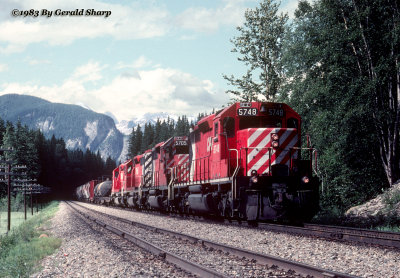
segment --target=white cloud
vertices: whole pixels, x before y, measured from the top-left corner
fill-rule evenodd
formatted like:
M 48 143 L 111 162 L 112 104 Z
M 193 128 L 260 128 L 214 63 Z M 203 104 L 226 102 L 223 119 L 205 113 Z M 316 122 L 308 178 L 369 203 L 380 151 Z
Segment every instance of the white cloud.
M 289 0 L 282 2 L 280 6 L 279 11 L 284 13 L 288 13 L 288 15 L 290 18 L 294 18 L 294 13 L 298 6 L 298 0 Z
M 169 29 L 167 22 L 170 14 L 165 9 L 154 6 L 145 7 L 136 3 L 129 5 L 109 4 L 94 0 L 61 2 L 57 1 L 20 1 L 20 3 L 15 3 L 15 6 L 22 10 L 36 9 L 40 11 L 44 9 L 51 11 L 58 9 L 69 11 L 82 8 L 88 9 L 88 7 L 97 11 L 111 11 L 112 13 L 109 17 L 81 16 L 55 16 L 54 14 L 50 17 L 39 16 L 37 17 L 14 17 L 8 16 L 5 21 L 0 22 L 0 40 L 5 46 L 0 47 L 0 52 L 5 53 L 21 52 L 28 44 L 45 42 L 51 45 L 67 45 L 78 39 L 87 38 L 112 37 L 116 39 L 139 39 L 157 37 L 165 35 Z
M 237 26 L 243 24 L 245 7 L 242 3 L 245 1 L 225 1 L 224 6 L 214 9 L 209 9 L 202 7 L 193 7 L 186 10 L 176 17 L 175 21 L 176 25 L 182 28 L 196 31 L 201 32 L 214 32 L 222 26 L 225 25 L 230 25 Z
M 119 62 L 117 64 L 116 69 L 130 68 L 134 69 L 138 69 L 151 66 L 153 65 L 153 62 L 145 57 L 146 56 L 141 55 L 140 57 L 131 63 Z
M 101 71 L 107 67 L 107 65 L 102 66 L 97 62 L 90 62 L 77 68 L 74 72 L 71 80 L 78 80 L 83 83 L 84 82 L 93 81 L 97 81 L 101 79 L 102 79 Z
M 165 112 L 175 114 L 196 115 L 200 112 L 209 111 L 214 107 L 218 108 L 229 101 L 228 97 L 222 90 L 218 90 L 210 80 L 202 80 L 190 74 L 172 68 L 161 68 L 138 71 L 140 78 L 133 76 L 117 76 L 108 83 L 94 89 L 85 88 L 85 82 L 101 80 L 101 71 L 106 67 L 94 62 L 90 62 L 77 68 L 61 85 L 47 86 L 40 86 L 33 84 L 8 83 L 0 87 L 0 95 L 10 93 L 27 94 L 43 98 L 53 102 L 80 104 L 91 107 L 94 111 L 104 113 L 110 110 L 120 120 L 129 120 L 140 115 L 147 113 Z
M 4 64 L 0 64 L 0 72 L 4 72 L 8 70 L 8 65 Z
M 238 26 L 243 22 L 246 1 L 222 1 L 222 5 L 215 8 L 193 7 L 187 9 L 180 14 L 174 16 L 165 5 L 157 5 L 157 2 L 138 1 L 130 4 L 115 4 L 105 3 L 98 0 L 68 1 L 56 1 L 42 0 L 26 1 L 7 1 L 6 9 L 0 12 L 0 53 L 14 53 L 23 51 L 27 45 L 34 43 L 47 43 L 51 45 L 66 45 L 83 38 L 90 38 L 88 39 L 107 37 L 119 40 L 142 39 L 160 37 L 167 35 L 173 30 L 184 29 L 199 32 L 213 32 L 225 25 Z M 85 12 L 89 8 L 98 11 L 111 11 L 111 15 L 107 18 L 91 16 L 55 16 L 54 11 L 58 9 L 65 11 L 73 11 L 83 8 Z M 11 17 L 11 10 L 15 8 L 26 11 L 32 9 L 37 10 L 41 15 L 43 8 L 54 13 L 51 17 L 44 16 L 32 17 Z M 191 38 L 184 34 L 183 39 Z

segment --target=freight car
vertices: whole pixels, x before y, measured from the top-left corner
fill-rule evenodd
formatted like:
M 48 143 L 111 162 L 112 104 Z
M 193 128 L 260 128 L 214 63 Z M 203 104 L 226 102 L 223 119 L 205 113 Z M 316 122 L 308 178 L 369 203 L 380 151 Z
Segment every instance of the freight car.
M 92 180 L 76 188 L 75 192 L 75 196 L 76 194 L 78 200 L 86 201 L 89 202 L 93 202 L 94 200 L 94 188 L 98 182 L 97 180 Z
M 101 180 L 92 180 L 82 185 L 77 187 L 75 191 L 75 195 L 77 200 L 101 204 L 109 204 L 111 199 L 110 195 L 112 186 L 112 181 L 108 180 L 101 182 Z
M 314 173 L 316 169 L 316 151 L 309 146 L 302 148 L 301 135 L 301 117 L 285 103 L 258 102 L 234 103 L 211 115 L 202 118 L 194 127 L 188 137 L 174 137 L 159 143 L 153 148 L 123 163 L 113 171 L 111 201 L 114 205 L 188 213 L 206 214 L 252 221 L 275 220 L 309 220 L 319 209 L 319 179 Z
M 111 200 L 110 194 L 111 194 L 112 185 L 112 181 L 111 180 L 107 180 L 97 184 L 94 188 L 94 203 L 103 204 L 109 205 Z

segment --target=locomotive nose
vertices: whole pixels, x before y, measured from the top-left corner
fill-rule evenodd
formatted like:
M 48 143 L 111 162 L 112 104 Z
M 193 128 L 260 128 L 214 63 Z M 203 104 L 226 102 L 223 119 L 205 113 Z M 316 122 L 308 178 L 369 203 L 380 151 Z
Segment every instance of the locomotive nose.
M 299 141 L 298 133 L 297 129 L 291 128 L 273 128 L 251 128 L 239 131 L 239 137 L 248 139 L 241 141 L 242 146 L 239 147 L 245 150 L 247 158 L 243 165 L 247 176 L 253 176 L 251 172 L 256 171 L 258 175 L 272 175 L 273 166 L 279 164 L 285 165 L 289 168 L 291 159 L 297 158 L 297 152 L 291 150 L 299 145 Z

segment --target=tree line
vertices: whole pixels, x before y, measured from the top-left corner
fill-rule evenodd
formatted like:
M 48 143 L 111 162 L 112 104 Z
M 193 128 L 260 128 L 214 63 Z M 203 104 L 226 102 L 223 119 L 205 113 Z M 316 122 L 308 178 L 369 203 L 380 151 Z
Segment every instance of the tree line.
M 3 158 L 14 160 L 17 165 L 26 165 L 27 179 L 35 179 L 37 183 L 52 189 L 53 194 L 57 197 L 62 198 L 71 196 L 75 187 L 97 177 L 111 175 L 112 171 L 116 166 L 116 162 L 109 157 L 104 162 L 99 152 L 94 153 L 87 149 L 83 151 L 79 149 L 73 150 L 68 150 L 64 141 L 62 138 L 57 138 L 53 135 L 50 139 L 46 139 L 40 130 L 32 130 L 18 122 L 14 126 L 11 122 L 0 119 L 0 140 L 2 146 L 6 148 L 13 148 L 15 152 L 3 152 Z M 4 183 L 0 188 L 0 197 L 6 195 L 6 187 Z
M 179 116 L 176 122 L 172 119 L 168 117 L 167 120 L 163 120 L 157 119 L 156 124 L 146 123 L 143 129 L 140 125 L 133 128 L 131 133 L 129 137 L 128 152 L 128 159 L 143 153 L 147 150 L 152 148 L 157 144 L 166 140 L 174 136 L 188 136 L 190 128 L 194 126 L 194 122 L 188 120 L 187 116 L 183 115 L 184 116 Z M 206 114 L 202 113 L 198 115 L 198 119 L 204 116 Z
M 288 15 L 278 12 L 279 4 L 272 0 L 262 0 L 257 8 L 245 11 L 245 24 L 237 28 L 239 35 L 231 40 L 234 46 L 233 51 L 238 54 L 238 60 L 246 64 L 248 71 L 241 77 L 223 75 L 232 88 L 228 91 L 234 101 L 266 100 L 287 102 L 291 106 L 303 117 L 303 132 L 310 134 L 314 147 L 318 150 L 320 159 L 319 175 L 323 182 L 322 191 L 322 209 L 339 214 L 351 206 L 361 203 L 377 194 L 400 179 L 400 147 L 399 143 L 400 105 L 399 101 L 400 91 L 400 8 L 397 1 L 384 0 L 380 1 L 368 0 L 330 0 L 299 1 L 293 20 L 288 21 Z

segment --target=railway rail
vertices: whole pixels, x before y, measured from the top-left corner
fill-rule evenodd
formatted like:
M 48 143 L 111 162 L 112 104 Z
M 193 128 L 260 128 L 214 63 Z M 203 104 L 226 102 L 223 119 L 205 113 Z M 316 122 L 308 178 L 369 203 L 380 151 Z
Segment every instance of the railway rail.
M 220 277 L 224 278 L 229 277 L 210 269 L 202 266 L 175 255 L 145 240 L 139 238 L 128 232 L 117 227 L 103 222 L 99 220 L 94 217 L 88 215 L 79 210 L 68 202 L 67 203 L 73 210 L 99 225 L 115 234 L 116 234 L 125 239 L 157 256 L 164 258 L 164 260 L 181 268 L 195 275 L 202 277 Z
M 258 227 L 270 231 L 289 233 L 312 237 L 318 237 L 331 240 L 335 240 L 345 242 L 370 244 L 385 247 L 400 249 L 400 233 L 373 230 L 340 226 L 323 225 L 317 224 L 305 223 L 303 227 L 298 226 L 278 224 L 268 223 L 256 223 L 240 222 L 233 220 L 225 220 L 223 222 L 229 225 L 243 225 L 251 227 Z M 199 219 L 202 217 L 198 216 L 172 213 L 163 213 L 175 217 L 186 217 Z M 141 212 L 160 214 L 159 212 L 151 210 L 141 210 Z M 218 219 L 212 220 L 212 218 L 206 218 L 211 221 L 222 222 Z M 119 207 L 113 207 L 119 209 L 126 209 Z
M 272 231 L 294 233 L 309 236 L 316 236 L 332 240 L 345 241 L 350 242 L 363 243 L 395 248 L 400 249 L 400 233 L 379 231 L 364 229 L 346 227 L 323 225 L 305 223 L 303 227 L 299 227 L 284 225 L 261 223 L 259 227 Z
M 75 203 L 74 204 L 94 213 L 111 218 L 121 223 L 123 223 L 147 230 L 190 242 L 200 244 L 202 246 L 211 250 L 220 250 L 220 256 L 228 255 L 233 255 L 239 258 L 245 258 L 250 261 L 259 264 L 275 267 L 276 266 L 289 274 L 282 277 L 299 277 L 299 275 L 306 277 L 341 277 L 345 278 L 354 276 L 343 273 L 336 272 L 316 267 L 309 265 L 262 254 L 243 249 L 233 247 L 207 240 L 165 229 L 155 227 L 141 223 L 114 216 L 93 210 Z M 97 220 L 92 217 L 86 216 L 107 229 L 135 243 L 155 254 L 163 256 L 168 261 L 180 267 L 185 270 L 202 277 L 227 277 L 226 274 L 220 273 L 214 270 L 192 262 L 175 255 L 148 242 L 147 243 L 123 230 L 112 225 L 103 223 L 102 221 Z

